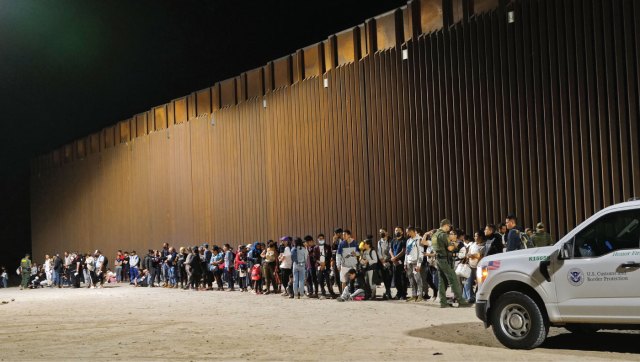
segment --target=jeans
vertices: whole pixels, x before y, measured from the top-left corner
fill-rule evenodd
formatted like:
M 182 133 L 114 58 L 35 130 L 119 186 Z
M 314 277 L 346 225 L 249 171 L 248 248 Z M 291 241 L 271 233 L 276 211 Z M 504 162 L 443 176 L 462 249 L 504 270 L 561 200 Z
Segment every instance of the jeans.
M 115 271 L 116 277 L 116 282 L 118 282 L 118 283 L 122 281 L 122 266 L 115 266 L 114 273 Z
M 62 284 L 62 273 L 58 272 L 57 273 L 54 269 L 53 274 L 53 282 L 55 286 L 61 286 Z
M 436 268 L 428 265 L 427 263 L 422 266 L 422 271 L 421 273 L 423 285 L 423 293 L 427 299 L 428 297 L 428 290 L 430 287 L 433 291 L 433 298 L 435 299 L 437 295 L 438 291 L 438 277 Z
M 284 291 L 290 294 L 289 289 L 290 283 L 290 279 L 292 275 L 292 269 L 281 268 L 280 270 L 281 274 L 281 278 L 280 276 L 282 286 L 283 286 Z
M 275 281 L 274 274 L 276 265 L 275 261 L 270 263 L 264 263 L 264 276 L 267 292 L 269 292 L 269 289 L 271 285 L 273 287 L 273 291 L 276 292 L 278 288 L 276 284 L 276 279 Z
M 293 280 L 294 278 L 293 290 L 294 296 L 299 296 L 304 295 L 305 275 L 306 267 L 303 263 L 302 265 L 293 265 Z
M 230 289 L 234 289 L 234 268 L 230 267 L 225 269 L 226 271 L 227 280 L 229 288 Z
M 169 285 L 174 286 L 178 285 L 177 284 L 175 269 L 175 266 L 169 266 L 167 270 L 167 276 L 169 281 Z
M 8 288 L 8 283 L 7 279 L 9 278 L 1 278 L 1 281 L 0 279 L 3 288 Z
M 407 289 L 405 283 L 405 275 L 404 268 L 403 264 L 398 264 L 393 266 L 393 279 L 397 292 L 395 297 L 403 298 L 407 296 Z
M 308 290 L 310 295 L 313 294 L 317 295 L 318 293 L 318 286 L 317 269 L 314 267 L 310 267 L 307 272 L 307 276 Z
M 241 290 L 243 290 L 248 287 L 246 286 L 249 284 L 246 284 L 246 275 L 242 276 L 240 276 L 240 270 L 238 270 L 237 273 L 237 277 L 238 285 Z
M 391 295 L 391 283 L 393 275 L 392 266 L 390 266 L 387 268 L 383 267 L 380 269 L 383 283 L 385 288 L 385 293 L 390 299 Z
M 135 267 L 130 267 L 129 272 L 130 280 L 132 283 L 137 279 L 139 275 L 138 271 L 138 267 L 137 266 Z
M 323 296 L 325 293 L 325 284 L 328 289 L 329 293 L 329 294 L 333 296 L 335 294 L 330 279 L 330 269 L 326 268 L 323 270 L 319 270 L 318 273 L 318 280 L 322 294 Z
M 463 298 L 469 302 L 475 302 L 475 293 L 473 288 L 475 284 L 476 280 L 476 276 L 477 268 L 471 268 L 471 272 L 470 276 L 466 281 L 464 285 L 463 292 Z
M 165 284 L 167 284 L 167 281 L 170 280 L 170 269 L 173 267 L 170 267 L 167 263 L 163 263 L 162 266 L 162 277 Z
M 217 285 L 219 289 L 223 289 L 223 283 L 222 278 L 223 270 L 216 268 L 213 273 L 214 273 L 214 277 L 216 281 Z
M 365 282 L 369 285 L 371 292 L 371 298 L 374 299 L 376 298 L 376 285 L 373 281 L 373 276 L 376 271 L 377 273 L 377 270 L 367 270 L 364 274 L 365 278 Z
M 422 297 L 423 286 L 422 279 L 420 273 L 414 271 L 417 267 L 417 263 L 406 263 L 406 273 L 408 280 L 409 278 L 410 285 L 412 289 L 412 297 Z

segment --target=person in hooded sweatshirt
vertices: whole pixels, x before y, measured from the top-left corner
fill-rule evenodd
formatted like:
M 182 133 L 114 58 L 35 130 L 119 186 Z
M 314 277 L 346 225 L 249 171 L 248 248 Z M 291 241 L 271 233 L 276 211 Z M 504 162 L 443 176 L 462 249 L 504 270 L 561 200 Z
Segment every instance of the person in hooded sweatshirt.
M 247 254 L 248 267 L 250 271 L 257 264 L 261 269 L 262 261 L 262 247 L 260 242 L 257 241 L 253 243 L 251 248 Z M 260 280 L 256 280 L 252 285 L 254 293 L 262 292 L 263 285 L 262 278 Z
M 495 254 L 502 253 L 503 251 L 502 237 L 500 235 L 495 233 L 496 227 L 492 224 L 487 224 L 484 230 L 485 247 L 484 252 L 484 257 Z

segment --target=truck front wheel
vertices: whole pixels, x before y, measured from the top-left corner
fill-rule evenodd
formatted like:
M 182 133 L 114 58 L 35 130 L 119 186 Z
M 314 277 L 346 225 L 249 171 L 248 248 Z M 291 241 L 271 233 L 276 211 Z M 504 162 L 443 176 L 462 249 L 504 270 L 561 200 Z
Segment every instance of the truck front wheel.
M 545 340 L 548 330 L 544 317 L 540 309 L 533 299 L 527 295 L 520 292 L 513 291 L 503 294 L 496 300 L 495 304 L 491 309 L 491 322 L 494 333 L 500 342 L 507 347 L 513 349 L 532 349 L 537 347 Z

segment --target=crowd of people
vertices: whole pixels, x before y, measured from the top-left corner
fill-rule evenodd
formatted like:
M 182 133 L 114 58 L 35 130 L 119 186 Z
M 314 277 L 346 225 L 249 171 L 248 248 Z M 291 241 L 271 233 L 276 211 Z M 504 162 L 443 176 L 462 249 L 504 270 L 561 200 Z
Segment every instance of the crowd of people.
M 349 229 L 336 228 L 329 240 L 323 235 L 299 237 L 282 236 L 279 241 L 257 242 L 232 248 L 228 243 L 221 246 L 204 244 L 176 249 L 165 242 L 160 250 L 150 250 L 142 257 L 134 251 L 118 251 L 111 266 L 107 257 L 97 250 L 92 253 L 66 252 L 46 257 L 41 266 L 31 262 L 29 255 L 22 259 L 17 272 L 22 275 L 22 288 L 54 287 L 101 288 L 107 283 L 126 283 L 138 287 L 181 288 L 187 290 L 206 290 L 250 292 L 256 294 L 278 294 L 293 299 L 307 298 L 334 299 L 338 301 L 371 300 L 405 300 L 409 302 L 439 301 L 441 307 L 466 306 L 475 302 L 476 270 L 479 261 L 486 256 L 526 248 L 551 245 L 553 241 L 540 222 L 535 230 L 518 228 L 516 216 L 509 215 L 504 223 L 497 226 L 489 224 L 470 235 L 454 227 L 448 219 L 442 220 L 438 229 L 426 231 L 414 226 L 396 227 L 390 232 L 385 228 L 381 228 L 376 242 L 371 234 L 358 242 Z M 450 286 L 454 299 L 447 299 L 446 291 Z M 3 281 L 8 276 L 3 268 Z

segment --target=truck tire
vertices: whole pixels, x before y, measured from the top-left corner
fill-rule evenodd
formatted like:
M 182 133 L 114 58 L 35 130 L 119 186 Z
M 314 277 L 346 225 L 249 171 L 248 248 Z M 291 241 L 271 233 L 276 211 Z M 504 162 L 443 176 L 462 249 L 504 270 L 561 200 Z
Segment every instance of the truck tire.
M 548 331 L 548 326 L 540 309 L 533 299 L 527 295 L 520 292 L 512 291 L 502 295 L 496 300 L 495 304 L 491 309 L 491 322 L 494 333 L 498 340 L 505 346 L 512 349 L 532 349 L 538 347 L 546 338 Z
M 593 334 L 600 330 L 599 329 L 599 328 L 593 325 L 589 324 L 567 324 L 566 326 L 565 324 L 565 329 L 572 333 L 577 334 Z

